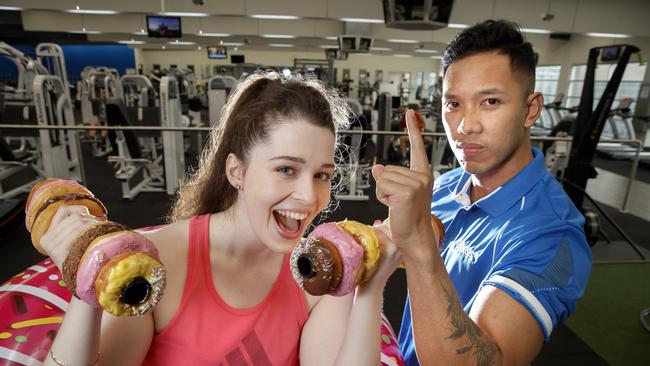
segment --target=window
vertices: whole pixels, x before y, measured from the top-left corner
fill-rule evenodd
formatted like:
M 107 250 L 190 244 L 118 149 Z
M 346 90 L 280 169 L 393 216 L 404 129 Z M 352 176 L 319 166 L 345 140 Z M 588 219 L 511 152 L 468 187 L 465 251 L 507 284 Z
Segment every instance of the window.
M 646 64 L 633 63 L 629 63 L 626 68 L 620 85 L 617 92 L 612 108 L 616 108 L 617 104 L 624 98 L 631 98 L 633 101 L 630 107 L 633 112 L 636 106 L 636 101 L 646 70 Z M 574 65 L 572 69 L 568 89 L 567 97 L 565 105 L 568 107 L 579 105 L 587 66 L 583 65 Z M 595 108 L 608 82 L 616 68 L 616 64 L 599 64 L 595 71 L 594 94 L 594 99 L 593 108 Z
M 535 78 L 535 88 L 537 92 L 541 92 L 544 97 L 545 103 L 553 102 L 556 96 L 558 84 L 560 76 L 561 66 L 557 65 L 549 65 L 547 66 L 540 66 L 536 67 Z

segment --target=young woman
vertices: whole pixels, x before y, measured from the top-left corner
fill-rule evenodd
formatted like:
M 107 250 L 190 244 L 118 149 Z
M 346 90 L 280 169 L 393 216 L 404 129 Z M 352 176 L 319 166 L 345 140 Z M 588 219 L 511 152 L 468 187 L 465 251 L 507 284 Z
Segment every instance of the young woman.
M 225 107 L 221 121 L 211 134 L 209 144 L 202 154 L 198 169 L 183 183 L 172 211 L 171 224 L 156 231 L 144 233 L 157 247 L 168 272 L 165 294 L 154 310 L 140 318 L 116 318 L 73 298 L 45 365 L 86 365 L 96 363 L 110 365 L 326 365 L 379 365 L 380 350 L 379 336 L 381 293 L 385 283 L 400 261 L 396 252 L 384 248 L 378 270 L 372 279 L 358 288 L 354 295 L 313 297 L 302 291 L 293 281 L 288 263 L 290 254 L 316 215 L 329 205 L 331 191 L 331 178 L 334 172 L 337 129 L 347 124 L 347 110 L 340 99 L 327 91 L 317 82 L 297 78 L 285 79 L 275 73 L 251 75 L 240 84 Z M 79 231 L 95 220 L 83 206 L 67 206 L 58 211 L 48 232 L 41 241 L 56 263 L 63 263 L 61 255 Z

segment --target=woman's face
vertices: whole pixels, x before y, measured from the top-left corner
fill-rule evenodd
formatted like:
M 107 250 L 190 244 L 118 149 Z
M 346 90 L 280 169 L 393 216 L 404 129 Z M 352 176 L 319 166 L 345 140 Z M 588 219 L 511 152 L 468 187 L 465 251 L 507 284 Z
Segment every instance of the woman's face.
M 289 252 L 295 247 L 307 227 L 318 213 L 328 205 L 330 198 L 331 180 L 334 170 L 334 160 L 335 138 L 331 131 L 323 127 L 316 126 L 301 119 L 290 119 L 282 122 L 270 131 L 265 141 L 254 146 L 249 153 L 249 162 L 244 175 L 244 180 L 238 198 L 241 202 L 251 229 L 262 242 L 275 252 Z

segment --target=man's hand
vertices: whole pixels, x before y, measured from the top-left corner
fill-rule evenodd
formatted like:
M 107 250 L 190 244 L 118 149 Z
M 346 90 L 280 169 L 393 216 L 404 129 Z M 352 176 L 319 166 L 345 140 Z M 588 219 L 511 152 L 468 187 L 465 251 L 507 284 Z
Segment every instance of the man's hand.
M 433 181 L 424 144 L 420 130 L 413 111 L 409 110 L 406 114 L 406 120 L 411 148 L 410 167 L 375 165 L 372 170 L 373 176 L 377 183 L 376 194 L 378 200 L 389 207 L 389 219 L 390 233 L 395 244 L 407 257 L 409 250 L 416 250 L 419 245 L 430 245 L 435 239 L 431 225 L 430 206 Z

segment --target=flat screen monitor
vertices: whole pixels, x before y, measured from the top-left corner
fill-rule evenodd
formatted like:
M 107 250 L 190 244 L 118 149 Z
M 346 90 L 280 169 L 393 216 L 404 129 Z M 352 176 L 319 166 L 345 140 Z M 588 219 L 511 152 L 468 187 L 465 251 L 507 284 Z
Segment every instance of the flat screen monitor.
M 208 58 L 211 59 L 226 59 L 227 57 L 227 48 L 223 46 L 208 46 L 207 49 Z
M 608 46 L 610 47 L 606 47 L 602 48 L 601 53 L 601 61 L 605 62 L 610 61 L 617 61 L 620 55 L 620 51 L 621 47 L 619 46 Z
M 243 55 L 231 55 L 230 58 L 232 64 L 237 64 L 246 62 L 245 61 L 245 56 Z
M 181 21 L 180 17 L 158 16 L 147 16 L 147 29 L 149 37 L 164 38 L 178 38 L 182 37 L 181 25 Z

